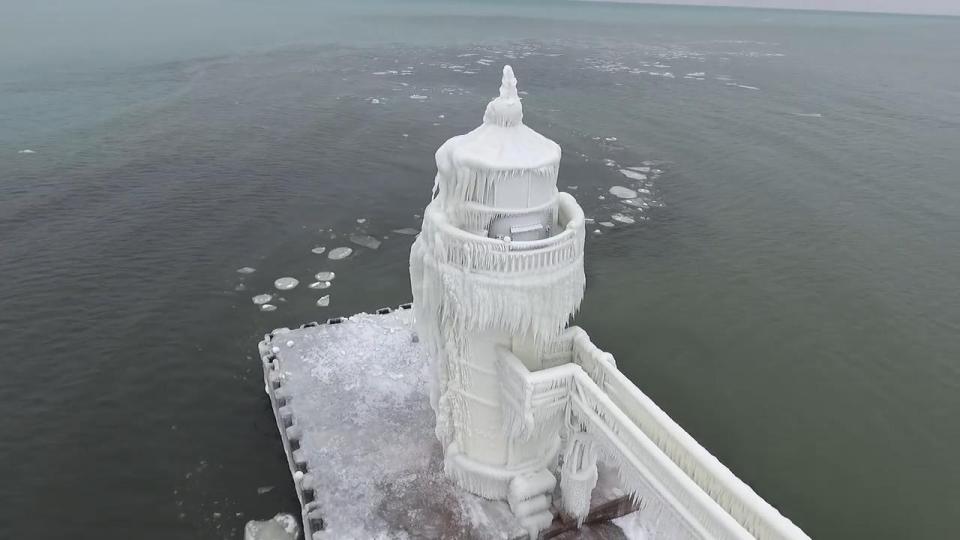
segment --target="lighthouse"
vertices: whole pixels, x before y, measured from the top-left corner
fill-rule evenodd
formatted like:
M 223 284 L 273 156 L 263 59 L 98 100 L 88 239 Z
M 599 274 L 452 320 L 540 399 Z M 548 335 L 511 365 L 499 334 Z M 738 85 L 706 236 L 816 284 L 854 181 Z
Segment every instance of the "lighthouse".
M 509 500 L 517 516 L 538 528 L 550 523 L 549 498 L 557 481 L 552 473 L 561 445 L 559 422 L 542 424 L 544 428 L 521 433 L 517 426 L 524 425 L 508 402 L 515 396 L 498 370 L 499 351 L 510 350 L 531 373 L 544 367 L 544 355 L 581 304 L 585 282 L 583 266 L 584 214 L 573 197 L 556 189 L 561 152 L 559 145 L 525 125 L 516 79 L 510 66 L 505 66 L 499 95 L 487 105 L 482 124 L 471 132 L 447 140 L 436 153 L 437 172 L 432 200 L 424 212 L 422 231 L 411 250 L 410 269 L 417 332 L 431 357 L 431 403 L 436 415 L 436 434 L 443 447 L 445 473 L 464 489 L 485 498 Z

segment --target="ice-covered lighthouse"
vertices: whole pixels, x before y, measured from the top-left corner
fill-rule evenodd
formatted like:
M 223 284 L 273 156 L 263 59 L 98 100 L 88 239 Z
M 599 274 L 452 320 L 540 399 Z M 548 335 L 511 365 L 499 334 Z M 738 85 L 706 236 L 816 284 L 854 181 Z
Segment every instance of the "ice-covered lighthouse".
M 436 434 L 444 450 L 444 471 L 460 488 L 489 499 L 506 499 L 514 515 L 533 537 L 550 525 L 556 512 L 582 522 L 589 514 L 598 479 L 598 460 L 612 468 L 621 488 L 653 513 L 657 538 L 806 538 L 805 534 L 737 478 L 660 409 L 617 369 L 613 357 L 597 348 L 581 328 L 566 326 L 582 300 L 584 288 L 584 213 L 573 197 L 556 189 L 561 147 L 523 124 L 523 110 L 512 68 L 505 66 L 499 96 L 488 103 L 481 127 L 445 142 L 436 153 L 437 171 L 433 198 L 425 212 L 421 234 L 411 249 L 410 268 L 416 327 L 432 364 L 431 404 L 436 415 Z
M 464 489 L 487 498 L 506 499 L 513 478 L 542 472 L 547 484 L 555 482 L 547 471 L 560 449 L 559 429 L 545 429 L 531 437 L 512 437 L 508 427 L 514 420 L 504 403 L 504 382 L 498 371 L 498 348 L 510 349 L 531 372 L 541 368 L 544 349 L 557 338 L 581 303 L 585 282 L 583 267 L 584 214 L 572 195 L 558 192 L 557 182 L 561 147 L 523 124 L 523 112 L 512 68 L 505 66 L 499 96 L 488 104 L 480 128 L 448 140 L 436 153 L 437 170 L 433 201 L 425 209 L 422 232 L 411 251 L 411 277 L 417 328 L 431 356 L 433 375 L 431 398 L 437 418 L 436 432 L 445 450 L 445 472 Z M 541 517 L 549 524 L 549 513 Z
M 573 197 L 557 190 L 560 146 L 525 126 L 513 71 L 505 67 L 499 96 L 488 103 L 481 127 L 445 142 L 436 154 L 437 172 L 433 194 L 409 257 L 413 304 L 271 331 L 259 345 L 265 384 L 299 500 L 307 538 L 516 538 L 525 531 L 534 539 L 545 529 L 549 537 L 584 524 L 625 516 L 615 524 L 627 538 L 660 539 L 808 540 L 808 536 L 724 466 L 619 370 L 613 357 L 593 344 L 584 329 L 568 325 L 584 294 L 584 214 Z

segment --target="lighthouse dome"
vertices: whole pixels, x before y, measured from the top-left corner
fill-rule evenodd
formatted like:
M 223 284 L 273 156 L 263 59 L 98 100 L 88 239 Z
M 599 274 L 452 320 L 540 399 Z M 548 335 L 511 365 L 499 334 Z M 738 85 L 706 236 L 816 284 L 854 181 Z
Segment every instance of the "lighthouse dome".
M 442 145 L 436 155 L 439 176 L 438 187 L 445 198 L 463 201 L 472 201 L 495 206 L 515 207 L 542 204 L 556 194 L 556 182 L 561 152 L 559 145 L 523 124 L 522 104 L 517 91 L 517 81 L 510 65 L 504 67 L 500 95 L 487 104 L 482 125 L 466 134 L 454 137 Z M 521 192 L 525 194 L 522 201 L 518 201 L 515 195 Z

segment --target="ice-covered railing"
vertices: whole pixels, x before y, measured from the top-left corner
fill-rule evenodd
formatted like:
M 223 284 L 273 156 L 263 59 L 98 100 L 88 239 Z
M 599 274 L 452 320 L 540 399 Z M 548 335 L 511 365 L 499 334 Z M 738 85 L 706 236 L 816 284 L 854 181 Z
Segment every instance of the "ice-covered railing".
M 640 495 L 650 490 L 656 493 L 658 511 L 674 511 L 692 536 L 708 538 L 808 539 L 802 531 L 759 496 L 699 444 L 622 374 L 617 370 L 612 356 L 595 347 L 581 328 L 571 326 L 544 353 L 544 365 L 555 366 L 531 373 L 509 350 L 502 349 L 499 368 L 513 396 L 504 403 L 508 429 L 516 436 L 527 436 L 539 429 L 538 423 L 555 415 L 559 404 L 557 390 L 563 388 L 569 395 L 568 412 L 572 415 L 574 428 L 585 430 L 598 444 L 599 456 L 617 465 L 624 481 Z
M 456 267 L 465 272 L 490 273 L 523 273 L 537 277 L 532 271 L 560 268 L 576 269 L 574 263 L 583 258 L 584 230 L 584 215 L 573 197 L 565 193 L 561 193 L 557 196 L 559 225 L 563 230 L 554 236 L 540 240 L 528 241 L 507 241 L 480 236 L 461 229 L 450 223 L 440 208 L 427 207 L 429 219 L 425 219 L 421 236 L 428 238 L 435 261 Z

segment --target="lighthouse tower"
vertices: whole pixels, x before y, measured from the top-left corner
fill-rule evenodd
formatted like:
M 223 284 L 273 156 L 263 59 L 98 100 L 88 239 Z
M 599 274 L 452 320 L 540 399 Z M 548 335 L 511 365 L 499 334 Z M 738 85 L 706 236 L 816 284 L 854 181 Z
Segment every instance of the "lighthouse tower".
M 585 283 L 583 267 L 584 213 L 571 195 L 557 191 L 557 180 L 561 147 L 523 124 L 523 112 L 512 68 L 505 66 L 499 96 L 488 103 L 481 126 L 468 133 L 449 139 L 436 153 L 437 172 L 432 200 L 425 210 L 422 231 L 411 251 L 411 280 L 418 334 L 431 355 L 432 382 L 431 401 L 437 418 L 436 433 L 444 448 L 446 474 L 464 489 L 490 499 L 510 499 L 512 507 L 522 498 L 541 497 L 525 508 L 549 524 L 549 513 L 543 514 L 556 481 L 551 473 L 560 450 L 559 422 L 544 423 L 545 429 L 519 434 L 523 419 L 512 418 L 508 402 L 516 395 L 498 371 L 498 351 L 510 350 L 532 373 L 544 367 L 544 354 L 580 306 Z

